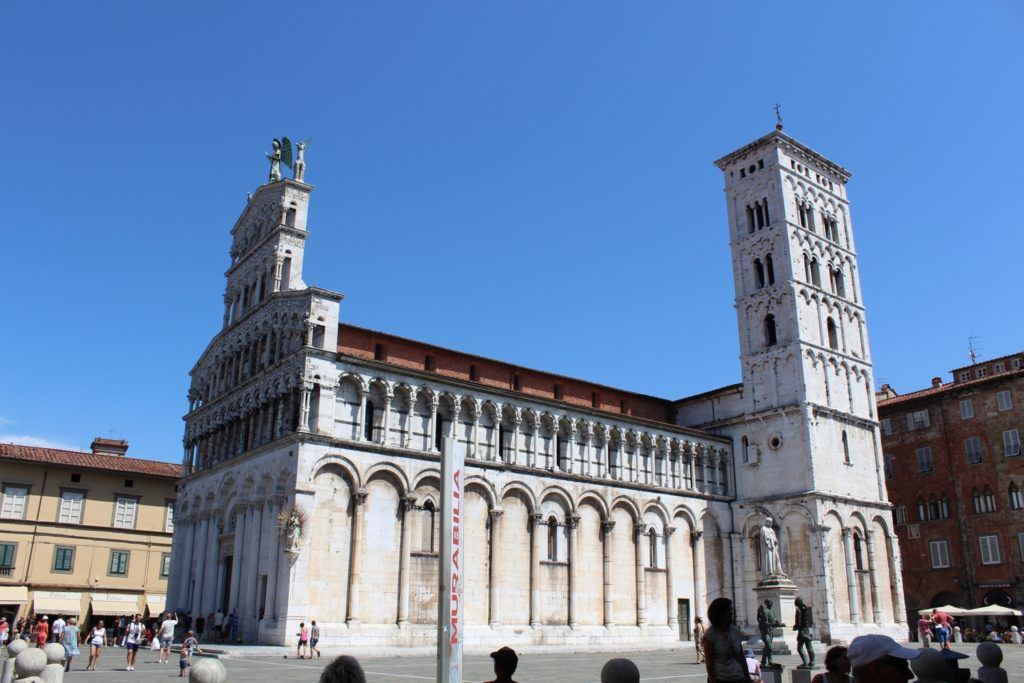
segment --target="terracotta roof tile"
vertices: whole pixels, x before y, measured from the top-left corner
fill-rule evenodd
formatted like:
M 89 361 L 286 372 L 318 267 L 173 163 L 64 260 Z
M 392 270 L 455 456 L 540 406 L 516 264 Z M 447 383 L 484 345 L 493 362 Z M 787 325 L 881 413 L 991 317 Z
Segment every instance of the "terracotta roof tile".
M 83 452 L 6 443 L 0 443 L 0 458 L 37 462 L 56 465 L 123 472 L 178 479 L 181 471 L 180 466 L 172 463 L 117 456 L 99 455 L 88 452 Z
M 1000 373 L 967 381 L 951 382 L 944 383 L 938 387 L 930 387 L 925 389 L 896 396 L 890 399 L 882 400 L 877 402 L 879 409 L 934 395 L 993 382 L 1017 375 L 1024 375 L 1024 371 L 1005 371 Z

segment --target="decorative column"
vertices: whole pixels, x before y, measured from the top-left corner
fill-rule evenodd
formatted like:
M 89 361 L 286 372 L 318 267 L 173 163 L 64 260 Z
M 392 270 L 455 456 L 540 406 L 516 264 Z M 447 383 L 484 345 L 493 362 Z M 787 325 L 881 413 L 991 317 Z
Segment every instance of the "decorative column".
M 594 429 L 590 422 L 584 424 L 583 434 L 584 442 L 584 463 L 583 474 L 588 477 L 593 475 L 594 466 L 593 465 L 593 451 L 592 442 L 595 437 Z
M 901 553 L 898 542 L 898 538 L 894 535 L 889 535 L 891 552 L 886 552 L 889 563 L 889 575 L 892 582 L 892 599 L 894 614 L 895 623 L 903 624 L 907 623 L 907 616 L 903 589 Z
M 366 417 L 367 397 L 368 393 L 366 389 L 359 388 L 359 400 L 360 400 L 357 418 L 356 433 L 356 440 L 361 441 L 366 440 L 365 436 L 366 432 L 366 425 L 365 423 Z M 371 426 L 371 438 L 372 436 L 372 424 Z
M 229 613 L 239 608 L 239 597 L 241 578 L 241 570 L 243 562 L 242 556 L 245 530 L 245 507 L 240 505 L 233 511 L 235 519 L 233 546 L 232 568 L 229 592 Z
M 410 449 L 413 432 L 414 421 L 416 416 L 415 410 L 416 396 L 414 391 L 411 391 L 407 402 L 408 413 L 407 418 L 406 432 L 404 436 L 404 446 Z
M 439 404 L 439 398 L 435 395 L 431 397 L 430 410 L 429 435 L 429 445 L 428 450 L 435 452 L 438 450 L 436 445 L 437 441 L 437 419 Z
M 678 621 L 674 574 L 674 569 L 671 537 L 677 528 L 673 526 L 665 526 L 665 546 L 666 584 L 667 619 L 667 623 L 670 628 L 676 629 Z
M 574 420 L 567 420 L 566 441 L 566 451 L 567 473 L 574 473 L 577 455 L 576 432 L 576 425 Z
M 530 467 L 540 467 L 538 462 L 539 452 L 538 446 L 540 434 L 540 418 L 534 413 L 530 419 L 531 430 L 530 447 L 528 451 L 528 461 L 527 465 Z
M 520 447 L 519 448 L 520 436 L 520 428 L 522 421 L 521 409 L 517 408 L 514 411 L 512 420 L 513 430 L 511 447 L 509 456 L 507 462 L 513 465 L 517 463 Z
M 176 597 L 178 605 L 167 605 L 168 609 L 176 609 L 190 605 L 190 592 L 191 574 L 193 566 L 192 558 L 195 532 L 195 523 L 194 518 L 184 518 L 181 530 L 184 539 L 183 560 L 180 566 L 179 584 Z
M 625 444 L 625 438 L 621 437 L 618 443 L 617 451 L 615 479 L 618 481 L 623 481 L 624 461 L 626 457 Z
M 703 531 L 692 531 L 691 536 L 691 541 L 693 549 L 694 577 L 694 608 L 697 616 L 706 617 L 706 590 L 705 585 L 706 567 L 703 534 Z
M 212 543 L 209 532 L 211 525 L 209 512 L 203 512 L 195 539 L 198 546 L 194 551 L 195 587 L 191 603 L 191 610 L 193 614 L 198 615 L 202 612 L 207 564 L 207 553 Z
M 472 450 L 469 456 L 475 458 L 479 458 L 479 424 L 482 407 L 480 401 L 474 399 L 473 406 L 473 410 L 472 415 L 473 419 L 472 430 Z
M 606 628 L 615 625 L 613 610 L 613 599 L 612 594 L 613 590 L 612 573 L 612 531 L 615 525 L 615 521 L 606 520 L 601 522 L 603 561 L 603 592 L 604 614 L 603 620 Z
M 493 427 L 491 436 L 489 443 L 491 450 L 489 461 L 496 461 L 501 459 L 501 445 L 500 440 L 501 436 L 500 429 L 502 418 L 502 406 L 499 404 L 493 404 L 494 413 L 493 418 Z
M 312 384 L 304 382 L 301 391 L 301 402 L 299 426 L 297 431 L 302 432 L 310 432 L 309 423 L 310 405 L 312 389 Z
M 709 447 L 702 447 L 700 456 L 701 462 L 702 484 L 700 490 L 705 493 L 710 493 L 708 465 L 709 453 Z
M 857 624 L 862 622 L 860 611 L 859 593 L 856 576 L 852 537 L 852 530 L 849 528 L 842 528 L 842 534 L 850 608 L 850 617 L 851 621 Z
M 384 404 L 383 427 L 380 442 L 381 445 L 387 445 L 389 440 L 391 408 L 393 397 L 392 389 L 388 388 L 384 400 Z
M 492 508 L 490 512 L 491 527 L 490 532 L 490 544 L 489 548 L 490 554 L 489 597 L 489 624 L 492 629 L 501 625 L 501 616 L 499 612 L 500 604 L 500 589 L 499 585 L 501 573 L 500 568 L 500 522 L 503 512 L 503 508 Z
M 539 513 L 535 512 L 530 514 L 532 524 L 531 549 L 530 600 L 530 625 L 534 628 L 540 628 L 540 564 L 543 551 L 543 537 L 541 529 L 541 520 L 543 516 Z
M 354 503 L 352 541 L 350 549 L 350 567 L 348 589 L 347 613 L 346 623 L 350 626 L 359 626 L 359 603 L 360 565 L 363 531 L 364 504 L 368 495 L 365 490 L 359 490 L 353 495 Z
M 244 573 L 244 593 L 239 594 L 242 607 L 243 623 L 246 627 L 245 631 L 249 634 L 250 620 L 258 617 L 255 597 L 258 585 L 257 577 L 260 535 L 260 529 L 262 522 L 262 501 L 253 501 L 250 505 L 249 518 L 246 524 L 246 565 Z
M 712 465 L 714 469 L 715 477 L 715 492 L 721 495 L 724 495 L 721 478 L 721 455 L 719 449 L 712 449 Z
M 274 272 L 274 287 L 273 291 L 277 292 L 281 290 L 282 272 L 283 260 L 281 256 L 277 256 L 275 259 Z
M 836 620 L 835 602 L 832 596 L 834 592 L 832 584 L 829 535 L 830 527 L 822 525 L 816 525 L 811 528 L 818 534 L 818 557 L 822 573 L 817 577 L 821 583 L 821 590 L 819 594 L 823 597 L 826 616 L 830 622 Z
M 579 565 L 577 557 L 577 535 L 580 516 L 574 513 L 568 517 L 568 553 L 569 569 L 568 592 L 568 624 L 571 629 L 575 629 L 578 625 L 577 612 L 577 591 L 579 583 Z
M 882 625 L 884 620 L 879 597 L 877 562 L 874 543 L 874 533 L 870 531 L 865 531 L 865 540 L 868 559 L 870 592 L 872 603 L 872 617 L 875 624 Z
M 461 400 L 456 396 L 452 409 L 452 418 L 450 430 L 453 449 L 458 448 L 458 438 L 459 440 L 458 430 L 460 422 L 461 406 Z
M 636 577 L 636 622 L 637 626 L 642 627 L 646 624 L 646 606 L 645 573 L 643 549 L 644 525 L 641 523 L 635 523 L 634 528 L 635 561 Z
M 399 575 L 399 588 L 398 627 L 407 627 L 409 623 L 410 571 L 410 562 L 412 535 L 412 514 L 416 507 L 414 496 L 408 496 L 402 499 L 403 506 Z
M 272 621 L 277 621 L 277 608 L 276 601 L 280 559 L 283 554 L 280 545 L 280 534 L 273 527 L 270 537 L 266 539 L 269 544 L 268 551 L 269 562 L 266 601 L 266 618 Z M 270 499 L 269 506 L 269 513 L 272 525 L 280 512 L 284 501 L 280 496 Z

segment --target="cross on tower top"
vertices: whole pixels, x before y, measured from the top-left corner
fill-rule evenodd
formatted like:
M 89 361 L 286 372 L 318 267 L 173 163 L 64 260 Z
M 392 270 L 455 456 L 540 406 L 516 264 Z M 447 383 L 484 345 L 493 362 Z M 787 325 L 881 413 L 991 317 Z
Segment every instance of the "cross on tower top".
M 781 108 L 780 104 L 776 103 L 774 107 L 774 110 L 776 114 L 777 120 L 776 129 L 781 131 L 783 127 L 783 123 L 781 113 Z

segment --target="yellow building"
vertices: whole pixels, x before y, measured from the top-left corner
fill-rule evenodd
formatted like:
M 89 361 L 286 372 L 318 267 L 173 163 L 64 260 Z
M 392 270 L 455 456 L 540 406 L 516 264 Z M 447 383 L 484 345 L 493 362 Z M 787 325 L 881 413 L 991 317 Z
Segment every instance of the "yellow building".
M 91 453 L 0 443 L 0 614 L 10 619 L 30 615 L 75 615 L 86 620 L 138 613 L 156 615 L 163 610 L 169 571 L 176 481 L 181 467 L 168 463 L 124 457 L 129 445 L 124 441 L 96 438 Z

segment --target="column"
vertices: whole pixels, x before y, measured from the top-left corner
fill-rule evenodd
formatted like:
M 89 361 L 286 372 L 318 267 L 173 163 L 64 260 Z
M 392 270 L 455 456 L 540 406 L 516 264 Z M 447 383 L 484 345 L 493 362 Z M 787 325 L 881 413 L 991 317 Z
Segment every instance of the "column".
M 502 420 L 502 406 L 499 404 L 494 404 L 493 426 L 492 433 L 490 440 L 491 451 L 489 460 L 496 461 L 501 459 L 500 428 Z
M 625 447 L 625 442 L 624 438 L 620 438 L 617 449 L 616 469 L 615 478 L 618 481 L 623 481 L 624 461 L 626 456 Z
M 406 432 L 404 436 L 404 446 L 410 449 L 414 423 L 416 415 L 415 410 L 415 403 L 416 401 L 414 392 L 410 392 L 410 396 L 407 403 L 408 410 L 407 419 Z
M 634 534 L 636 581 L 636 625 L 642 627 L 646 624 L 646 606 L 645 573 L 643 548 L 644 526 L 642 523 L 636 523 L 633 530 Z
M 276 518 L 273 513 L 273 502 L 264 499 L 259 505 L 258 511 L 260 523 L 258 527 L 258 536 L 256 545 L 257 557 L 257 565 L 255 587 L 252 595 L 254 610 L 257 620 L 270 617 L 269 613 L 273 611 L 269 604 L 271 564 L 276 564 L 276 557 L 269 556 L 268 545 L 276 547 L 276 542 L 271 541 L 277 537 Z M 265 574 L 267 578 L 267 585 L 266 592 L 261 602 L 262 578 Z
M 269 544 L 268 551 L 269 562 L 266 601 L 266 618 L 272 621 L 276 621 L 277 617 L 276 599 L 280 557 L 283 553 L 281 551 L 279 534 L 273 532 L 267 540 Z M 271 500 L 269 510 L 271 521 L 276 520 L 282 506 L 282 499 L 276 498 Z
M 437 444 L 437 416 L 439 404 L 439 399 L 435 396 L 431 398 L 430 411 L 429 438 L 429 445 L 428 450 L 435 452 L 437 452 L 436 442 Z
M 583 474 L 588 477 L 593 475 L 593 459 L 592 444 L 593 430 L 589 423 L 587 423 L 583 431 L 584 445 L 584 461 Z
M 715 492 L 724 495 L 724 492 L 722 487 L 721 472 L 721 457 L 720 452 L 716 449 L 712 449 L 712 463 L 715 475 Z
M 693 531 L 691 534 L 691 541 L 693 549 L 694 577 L 694 605 L 695 615 L 706 618 L 706 592 L 705 583 L 706 567 L 703 535 L 703 531 Z
M 452 409 L 452 419 L 450 429 L 450 436 L 452 440 L 453 449 L 458 447 L 458 431 L 460 423 L 461 407 L 461 400 L 456 396 Z
M 416 507 L 414 497 L 408 496 L 403 499 L 403 514 L 402 519 L 399 576 L 399 591 L 398 624 L 400 628 L 409 624 L 410 570 L 410 562 L 412 535 L 412 515 Z
M 516 464 L 517 462 L 520 449 L 519 445 L 520 437 L 520 427 L 522 422 L 522 418 L 520 409 L 516 408 L 514 412 L 512 421 L 513 425 L 513 430 L 511 450 L 508 460 L 509 463 Z
M 348 588 L 347 615 L 346 622 L 351 626 L 359 626 L 359 601 L 360 565 L 363 528 L 364 505 L 368 494 L 363 489 L 354 494 L 352 541 L 350 551 L 350 567 Z
M 580 516 L 573 513 L 568 520 L 568 558 L 569 564 L 568 597 L 568 624 L 571 629 L 575 629 L 578 625 L 577 614 L 577 596 L 579 565 L 577 558 L 577 535 Z
M 489 597 L 489 625 L 493 628 L 501 626 L 501 616 L 499 612 L 500 604 L 500 554 L 499 550 L 500 544 L 500 522 L 503 512 L 503 508 L 495 508 L 490 510 L 491 527 L 490 534 L 490 544 L 489 548 L 490 554 Z
M 281 290 L 282 273 L 283 259 L 279 256 L 275 258 L 274 273 L 274 287 L 273 291 L 277 292 Z
M 566 452 L 567 472 L 574 473 L 576 468 L 577 449 L 576 438 L 576 426 L 575 422 L 570 420 L 566 431 Z
M 674 575 L 674 569 L 671 538 L 676 529 L 674 526 L 665 526 L 665 555 L 666 577 L 667 622 L 669 627 L 677 630 L 678 619 Z
M 383 427 L 380 442 L 383 446 L 388 444 L 390 428 L 390 424 L 391 406 L 393 397 L 390 391 L 385 395 L 384 404 Z
M 701 457 L 702 487 L 701 485 L 700 490 L 705 493 L 710 493 L 709 478 L 708 465 L 709 449 L 705 447 L 702 448 Z
M 539 628 L 540 624 L 540 563 L 543 551 L 543 534 L 541 528 L 541 514 L 535 512 L 530 515 L 532 523 L 531 549 L 530 604 L 530 625 L 534 628 Z
M 848 528 L 843 528 L 842 533 L 850 608 L 850 618 L 852 622 L 859 624 L 862 620 L 860 613 L 859 593 L 856 576 L 852 537 L 852 530 Z
M 599 452 L 597 456 L 597 477 L 607 477 L 609 472 L 610 440 L 606 430 L 601 438 L 596 441 Z M 595 434 L 595 439 L 599 438 Z
M 250 506 L 249 514 L 246 526 L 246 537 L 245 542 L 246 564 L 244 575 L 243 590 L 240 599 L 242 606 L 243 623 L 246 627 L 246 634 L 251 633 L 251 620 L 255 620 L 258 616 L 255 596 L 258 583 L 257 576 L 259 551 L 260 529 L 262 522 L 262 501 L 254 501 Z
M 190 605 L 190 586 L 192 566 L 192 558 L 195 529 L 194 521 L 186 518 L 181 526 L 184 542 L 182 561 L 179 567 L 180 575 L 176 578 L 178 582 L 178 587 L 176 591 L 176 600 L 178 604 L 165 606 L 170 610 L 174 610 Z
M 363 389 L 359 389 L 359 399 L 360 401 L 357 418 L 356 433 L 356 440 L 361 441 L 365 440 L 366 428 L 365 419 L 366 421 L 366 416 L 367 396 L 368 392 Z M 371 427 L 371 437 L 372 435 L 372 425 Z
M 539 418 L 534 415 L 530 422 L 531 428 L 530 445 L 528 451 L 528 458 L 527 467 L 539 467 L 538 462 L 538 444 L 540 424 Z
M 865 538 L 868 560 L 870 592 L 872 603 L 872 615 L 874 623 L 881 626 L 884 622 L 884 620 L 879 597 L 879 591 L 877 565 L 874 542 L 874 533 L 870 531 L 865 531 Z
M 889 563 L 889 575 L 892 582 L 892 599 L 894 614 L 894 621 L 904 625 L 907 621 L 906 608 L 904 598 L 902 575 L 902 564 L 900 556 L 901 552 L 898 543 L 898 538 L 894 535 L 889 535 L 891 552 L 886 552 Z
M 201 517 L 195 536 L 195 547 L 193 553 L 194 560 L 191 569 L 195 576 L 195 580 L 189 608 L 194 615 L 199 615 L 202 599 L 204 570 L 206 563 L 207 537 L 209 525 L 209 512 L 204 512 Z
M 206 614 L 216 609 L 217 594 L 216 590 L 217 586 L 219 559 L 220 555 L 218 517 L 214 512 L 209 521 L 206 542 L 207 554 L 204 569 L 202 601 L 198 604 L 200 612 Z
M 245 507 L 239 506 L 233 513 L 236 519 L 234 532 L 232 568 L 229 593 L 229 613 L 239 607 L 239 595 L 241 572 L 243 561 L 242 557 L 245 529 Z
M 819 594 L 823 597 L 826 617 L 830 621 L 836 621 L 835 602 L 833 598 L 833 592 L 830 564 L 830 548 L 829 535 L 830 527 L 821 525 L 812 526 L 812 530 L 818 533 L 818 557 L 822 572 L 816 577 L 820 580 L 822 589 Z
M 297 431 L 304 432 L 309 432 L 309 422 L 310 404 L 312 388 L 312 384 L 304 383 L 301 390 L 301 401 L 299 425 Z
M 472 432 L 472 450 L 469 457 L 479 458 L 479 425 L 481 410 L 481 405 L 479 401 L 474 401 L 472 417 L 473 417 Z
M 614 625 L 614 621 L 612 591 L 612 559 L 611 555 L 612 543 L 611 537 L 615 522 L 606 520 L 601 522 L 602 538 L 603 564 L 603 579 L 604 625 L 609 627 Z

